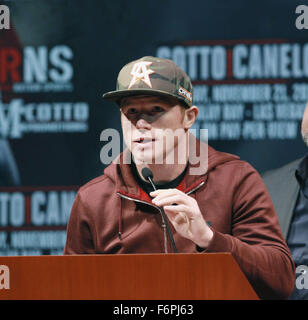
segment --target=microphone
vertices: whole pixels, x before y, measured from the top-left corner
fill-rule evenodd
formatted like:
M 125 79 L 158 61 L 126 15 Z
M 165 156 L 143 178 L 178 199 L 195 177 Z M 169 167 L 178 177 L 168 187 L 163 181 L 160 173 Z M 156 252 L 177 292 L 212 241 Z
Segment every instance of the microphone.
M 143 177 L 144 177 L 145 180 L 149 180 L 149 181 L 151 184 L 154 190 L 157 190 L 152 180 L 153 178 L 153 174 L 151 170 L 149 168 L 145 167 L 146 168 L 143 168 L 141 172 Z
M 161 208 L 161 213 L 165 224 L 167 229 L 168 235 L 172 245 L 174 253 L 178 253 L 174 239 L 171 232 L 170 227 L 168 223 L 168 220 L 164 211 L 162 207 Z M 144 179 L 149 181 L 151 184 L 155 192 L 157 190 L 153 181 L 153 174 L 151 170 L 149 168 L 145 167 L 146 168 L 143 168 L 141 172 Z

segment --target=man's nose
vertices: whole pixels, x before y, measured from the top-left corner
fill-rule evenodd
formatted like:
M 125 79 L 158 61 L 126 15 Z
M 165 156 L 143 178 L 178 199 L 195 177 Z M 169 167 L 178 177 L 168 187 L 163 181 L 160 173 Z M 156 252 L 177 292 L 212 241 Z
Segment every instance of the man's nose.
M 149 129 L 151 128 L 151 122 L 152 122 L 150 117 L 146 115 L 145 115 L 141 117 L 137 120 L 135 127 L 136 126 L 137 129 L 142 129 L 140 128 Z

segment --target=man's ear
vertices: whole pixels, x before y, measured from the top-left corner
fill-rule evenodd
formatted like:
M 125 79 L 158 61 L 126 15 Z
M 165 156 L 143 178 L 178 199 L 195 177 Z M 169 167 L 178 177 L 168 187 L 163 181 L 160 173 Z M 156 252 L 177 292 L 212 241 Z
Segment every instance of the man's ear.
M 193 106 L 188 109 L 185 110 L 184 119 L 184 127 L 185 129 L 189 129 L 194 123 L 196 119 L 199 112 L 199 110 L 197 106 Z

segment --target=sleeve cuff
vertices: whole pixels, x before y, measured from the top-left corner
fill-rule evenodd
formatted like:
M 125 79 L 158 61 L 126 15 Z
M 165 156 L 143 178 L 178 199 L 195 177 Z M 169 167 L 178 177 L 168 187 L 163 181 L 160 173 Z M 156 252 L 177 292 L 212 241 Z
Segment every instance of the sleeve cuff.
M 208 247 L 204 249 L 196 245 L 196 248 L 197 252 L 204 253 L 224 252 L 232 252 L 232 236 L 225 234 L 219 232 L 212 229 L 213 232 L 213 236 L 210 242 Z

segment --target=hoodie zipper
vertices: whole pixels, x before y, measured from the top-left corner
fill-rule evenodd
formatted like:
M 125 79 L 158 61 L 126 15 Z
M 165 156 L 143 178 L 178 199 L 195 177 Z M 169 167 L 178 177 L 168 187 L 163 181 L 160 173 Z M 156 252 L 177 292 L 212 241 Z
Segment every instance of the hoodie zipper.
M 205 184 L 205 181 L 202 181 L 201 183 L 191 190 L 186 193 L 186 195 L 189 195 L 198 189 Z
M 167 231 L 162 214 L 160 207 L 154 205 L 149 203 L 150 202 L 143 201 L 138 199 L 132 198 L 122 194 L 119 192 L 116 193 L 121 197 L 126 199 L 129 200 L 145 204 L 155 208 L 159 211 L 162 219 L 162 225 L 164 237 L 164 249 L 165 253 L 168 253 L 167 242 Z
M 145 204 L 153 207 L 159 210 L 162 220 L 162 225 L 164 237 L 164 249 L 165 253 L 168 253 L 168 246 L 167 229 L 162 215 L 161 208 L 155 205 L 148 202 L 133 198 L 130 197 L 122 194 L 119 192 L 117 192 L 118 195 L 123 198 L 129 200 Z M 185 193 L 187 195 L 188 195 L 194 192 L 202 186 L 204 185 L 205 181 L 202 181 L 202 182 L 191 190 Z

